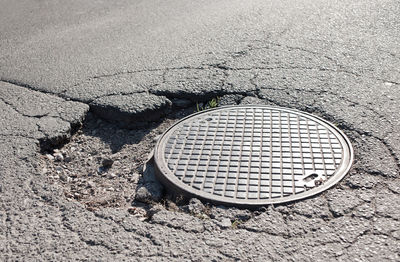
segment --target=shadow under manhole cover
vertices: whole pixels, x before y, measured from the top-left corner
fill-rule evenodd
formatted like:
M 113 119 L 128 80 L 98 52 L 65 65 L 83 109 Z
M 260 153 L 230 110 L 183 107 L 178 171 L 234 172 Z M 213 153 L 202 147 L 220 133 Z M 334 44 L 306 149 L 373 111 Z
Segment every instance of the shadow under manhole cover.
M 349 170 L 353 160 L 353 150 L 348 138 L 332 124 L 318 117 L 306 113 L 284 108 L 265 106 L 245 106 L 223 107 L 197 113 L 181 120 L 166 131 L 157 143 L 155 150 L 155 158 L 156 174 L 160 181 L 165 184 L 168 190 L 191 197 L 195 197 L 220 204 L 249 207 L 260 206 L 273 203 L 281 203 L 305 198 L 328 189 L 340 180 Z

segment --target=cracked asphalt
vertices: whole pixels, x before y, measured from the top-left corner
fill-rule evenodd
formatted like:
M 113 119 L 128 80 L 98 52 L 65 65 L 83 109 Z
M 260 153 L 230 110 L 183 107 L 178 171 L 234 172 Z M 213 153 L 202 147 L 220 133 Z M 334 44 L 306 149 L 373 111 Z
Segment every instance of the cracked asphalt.
M 61 261 L 81 260 L 176 261 L 400 261 L 400 256 L 400 74 L 400 2 L 395 0 L 379 1 L 225 1 L 98 1 L 18 1 L 2 0 L 0 7 L 0 261 L 56 260 Z M 344 131 L 354 145 L 355 161 L 348 175 L 333 188 L 308 199 L 284 205 L 270 206 L 254 211 L 210 205 L 196 200 L 170 199 L 152 175 L 151 162 L 145 172 L 142 167 L 154 144 L 154 139 L 174 121 L 195 110 L 196 103 L 203 103 L 218 96 L 221 104 L 267 104 L 299 109 L 327 119 Z M 107 183 L 112 179 L 118 185 L 130 186 L 123 197 L 124 202 L 90 206 L 79 197 L 68 194 L 74 183 Z M 125 168 L 120 177 L 102 176 L 99 182 L 88 175 L 90 168 L 101 168 L 100 160 L 109 157 L 119 161 L 110 169 Z M 44 159 L 58 149 L 73 155 L 72 147 L 82 151 L 69 162 Z M 67 174 L 64 182 L 57 182 L 59 167 L 76 169 L 74 176 Z

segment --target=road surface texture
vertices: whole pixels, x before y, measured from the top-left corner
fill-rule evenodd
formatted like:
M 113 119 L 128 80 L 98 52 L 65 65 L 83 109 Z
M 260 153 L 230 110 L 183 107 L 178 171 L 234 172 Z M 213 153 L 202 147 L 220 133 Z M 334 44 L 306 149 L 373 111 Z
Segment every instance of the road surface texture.
M 22 1 L 0 0 L 0 261 L 39 260 L 69 261 L 73 260 L 212 261 L 400 261 L 400 255 L 400 91 L 400 2 L 395 0 L 369 1 L 336 1 L 312 0 L 290 1 L 243 1 L 235 0 L 199 1 L 115 0 L 64 1 L 58 0 Z M 249 211 L 202 203 L 197 200 L 171 199 L 153 177 L 151 161 L 146 162 L 157 137 L 171 124 L 195 110 L 196 103 L 203 103 L 220 96 L 220 104 L 261 104 L 282 106 L 302 110 L 325 118 L 340 127 L 352 141 L 355 152 L 355 162 L 349 174 L 334 188 L 306 200 Z

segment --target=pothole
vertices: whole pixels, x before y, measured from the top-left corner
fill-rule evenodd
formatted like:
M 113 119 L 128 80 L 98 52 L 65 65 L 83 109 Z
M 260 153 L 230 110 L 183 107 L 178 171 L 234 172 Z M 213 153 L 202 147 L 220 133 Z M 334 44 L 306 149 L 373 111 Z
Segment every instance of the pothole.
M 338 129 L 327 121 L 309 114 L 289 109 L 266 106 L 230 106 L 198 113 L 182 120 L 167 130 L 157 144 L 155 151 L 156 174 L 170 192 L 198 198 L 219 204 L 250 207 L 287 202 L 302 199 L 319 193 L 331 187 L 343 178 L 350 168 L 353 160 L 353 150 L 348 138 Z
M 124 129 L 89 114 L 82 129 L 77 132 L 65 146 L 43 155 L 45 164 L 43 170 L 51 183 L 60 187 L 67 199 L 81 202 L 90 210 L 110 207 L 134 209 L 135 207 L 148 209 L 157 204 L 163 204 L 168 209 L 174 210 L 173 195 L 178 197 L 187 196 L 179 205 L 194 197 L 209 202 L 231 206 L 251 207 L 286 202 L 303 198 L 316 194 L 332 186 L 346 174 L 352 162 L 352 148 L 347 138 L 336 127 L 317 117 L 297 111 L 266 106 L 239 106 L 235 113 L 229 111 L 229 107 L 221 107 L 191 115 L 198 109 L 194 106 L 189 108 L 176 110 L 158 123 L 153 123 L 139 129 Z M 157 201 L 151 195 L 147 201 L 146 191 L 154 186 L 148 186 L 147 172 L 155 174 L 152 163 L 147 171 L 143 171 L 150 153 L 155 148 L 158 137 L 160 141 L 156 148 L 155 157 L 159 180 L 165 184 L 169 194 L 165 195 L 162 189 L 155 188 L 161 196 Z M 180 159 L 166 153 L 176 144 L 181 144 L 183 150 L 180 154 L 186 156 Z M 168 175 L 173 175 L 178 184 L 165 183 Z M 168 168 L 177 172 L 166 172 L 161 168 Z M 235 176 L 234 184 L 231 179 L 231 175 Z M 265 118 L 259 119 L 259 112 Z M 214 183 L 209 186 L 210 178 Z M 183 170 L 187 175 L 181 176 Z M 233 186 L 233 190 L 225 190 Z
M 82 129 L 72 136 L 70 142 L 58 149 L 43 154 L 43 163 L 42 174 L 46 176 L 49 182 L 62 190 L 66 198 L 73 201 L 78 201 L 85 205 L 89 210 L 94 210 L 107 207 L 116 207 L 126 208 L 131 207 L 134 200 L 138 182 L 140 179 L 143 166 L 154 147 L 156 142 L 155 138 L 161 134 L 171 125 L 179 119 L 188 114 L 193 112 L 194 109 L 178 111 L 162 121 L 155 123 L 151 123 L 146 127 L 138 129 L 123 129 L 114 124 L 100 119 L 89 113 Z

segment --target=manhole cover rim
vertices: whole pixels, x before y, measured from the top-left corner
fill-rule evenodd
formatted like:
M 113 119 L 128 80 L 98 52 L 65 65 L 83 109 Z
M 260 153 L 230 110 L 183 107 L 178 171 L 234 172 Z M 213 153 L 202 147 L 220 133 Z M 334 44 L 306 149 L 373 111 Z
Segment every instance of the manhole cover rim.
M 155 175 L 167 188 L 167 190 L 173 190 L 177 193 L 189 197 L 193 197 L 217 204 L 222 204 L 230 206 L 253 207 L 263 206 L 271 204 L 282 203 L 286 203 L 308 198 L 321 193 L 332 187 L 344 178 L 351 168 L 354 158 L 354 150 L 349 138 L 339 129 L 331 123 L 321 117 L 305 112 L 294 109 L 276 106 L 251 104 L 247 105 L 223 106 L 194 113 L 179 120 L 170 127 L 161 135 L 156 144 L 154 152 Z M 163 149 L 167 141 L 166 136 L 173 133 L 184 122 L 210 112 L 231 109 L 239 109 L 241 108 L 247 109 L 250 108 L 260 108 L 270 110 L 276 110 L 284 112 L 294 113 L 312 120 L 328 128 L 337 138 L 343 147 L 343 156 L 340 165 L 331 178 L 322 185 L 300 193 L 278 198 L 258 199 L 248 199 L 230 198 L 208 193 L 194 188 L 184 183 L 180 180 L 166 167 Z

